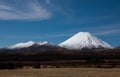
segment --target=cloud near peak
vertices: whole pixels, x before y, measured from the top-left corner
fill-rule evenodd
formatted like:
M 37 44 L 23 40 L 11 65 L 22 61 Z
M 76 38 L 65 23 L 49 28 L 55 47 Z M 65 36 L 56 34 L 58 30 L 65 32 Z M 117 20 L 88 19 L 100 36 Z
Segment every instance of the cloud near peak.
M 49 19 L 51 17 L 51 13 L 45 8 L 42 7 L 37 0 L 32 0 L 34 1 L 28 1 L 23 5 L 24 4 L 20 4 L 25 8 L 20 8 L 20 5 L 19 7 L 14 5 L 14 6 L 10 3 L 7 4 L 0 2 L 0 20 L 42 20 Z

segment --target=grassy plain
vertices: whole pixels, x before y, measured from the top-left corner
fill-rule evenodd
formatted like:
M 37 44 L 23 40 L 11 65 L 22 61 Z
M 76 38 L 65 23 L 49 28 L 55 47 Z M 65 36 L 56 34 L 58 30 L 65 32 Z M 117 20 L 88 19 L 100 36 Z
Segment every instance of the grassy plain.
M 120 68 L 42 68 L 40 69 L 24 69 L 8 70 L 0 70 L 0 77 L 120 77 Z

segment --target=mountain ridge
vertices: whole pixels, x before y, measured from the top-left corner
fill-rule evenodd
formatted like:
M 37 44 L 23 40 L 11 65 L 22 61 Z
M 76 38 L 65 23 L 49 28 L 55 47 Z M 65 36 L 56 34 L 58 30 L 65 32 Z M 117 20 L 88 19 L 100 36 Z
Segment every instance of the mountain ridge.
M 29 42 L 22 43 L 18 43 L 14 45 L 7 47 L 9 49 L 16 49 L 25 48 L 35 45 L 41 46 L 44 45 L 53 45 L 53 44 L 47 41 L 37 42 L 31 41 L 27 41 Z

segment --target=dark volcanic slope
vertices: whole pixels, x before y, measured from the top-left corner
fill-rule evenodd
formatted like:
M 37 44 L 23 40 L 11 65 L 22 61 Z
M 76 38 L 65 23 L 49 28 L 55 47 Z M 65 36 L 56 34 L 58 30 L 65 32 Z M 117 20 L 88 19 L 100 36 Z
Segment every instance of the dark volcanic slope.
M 96 59 L 94 60 L 99 59 L 120 59 L 120 53 L 119 51 L 111 50 L 98 50 L 100 51 L 96 50 L 77 50 L 79 51 L 72 50 L 68 50 L 60 48 L 56 49 L 56 47 L 54 50 L 54 47 L 50 47 L 50 48 L 46 50 L 46 46 L 44 46 L 41 48 L 42 47 L 32 46 L 34 47 L 20 49 L 14 50 L 3 50 L 5 49 L 1 50 L 4 52 L 0 52 L 0 61 L 42 61 L 46 60 L 44 61 L 55 60 L 81 60 L 92 59 Z

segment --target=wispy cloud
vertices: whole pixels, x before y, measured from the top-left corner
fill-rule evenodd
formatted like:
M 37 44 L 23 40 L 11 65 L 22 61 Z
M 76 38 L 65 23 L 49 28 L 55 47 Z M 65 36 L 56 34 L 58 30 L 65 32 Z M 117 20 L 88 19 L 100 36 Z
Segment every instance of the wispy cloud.
M 94 34 L 97 35 L 108 35 L 119 34 L 120 32 L 120 24 L 118 23 L 119 24 L 114 24 L 102 25 L 98 27 L 94 27 L 93 30 L 94 28 Z
M 51 38 L 60 37 L 72 36 L 74 34 L 54 34 L 52 35 L 48 35 L 48 37 L 53 37 Z
M 107 35 L 111 34 L 120 33 L 120 29 L 114 29 L 116 30 L 112 30 L 102 31 L 94 34 L 97 35 Z
M 51 34 L 47 35 L 38 36 L 32 35 L 7 35 L 2 37 L 2 38 L 11 39 L 40 39 L 53 38 L 66 37 L 74 35 L 72 34 Z
M 50 4 L 50 0 L 46 0 L 46 3 L 49 4 Z
M 11 6 L 13 5 L 8 3 L 8 4 L 3 3 L 5 2 L 0 2 L 0 20 L 33 20 L 37 19 L 42 20 L 47 19 L 51 17 L 51 13 L 45 8 L 42 7 L 37 1 L 38 0 L 34 0 L 30 1 L 27 1 L 25 5 L 21 5 L 25 7 L 24 9 L 21 9 L 17 6 Z
M 60 5 L 60 3 L 59 5 L 60 0 L 55 1 L 57 0 L 45 0 L 46 3 L 49 7 L 49 9 L 50 7 L 53 12 L 61 14 L 65 16 L 70 16 L 68 12 L 69 12 L 68 9 L 70 8 L 66 9 L 65 8 L 65 7 Z
M 90 26 L 92 25 L 88 26 L 78 27 L 68 30 L 70 29 L 66 30 L 67 33 L 72 33 L 70 32 L 75 33 L 73 35 L 78 32 L 82 32 L 80 31 L 85 32 L 89 32 L 95 35 L 99 35 L 97 36 L 101 35 L 99 36 L 113 35 L 119 35 L 120 33 L 120 23 L 111 23 L 107 24 L 103 24 L 97 25 Z

